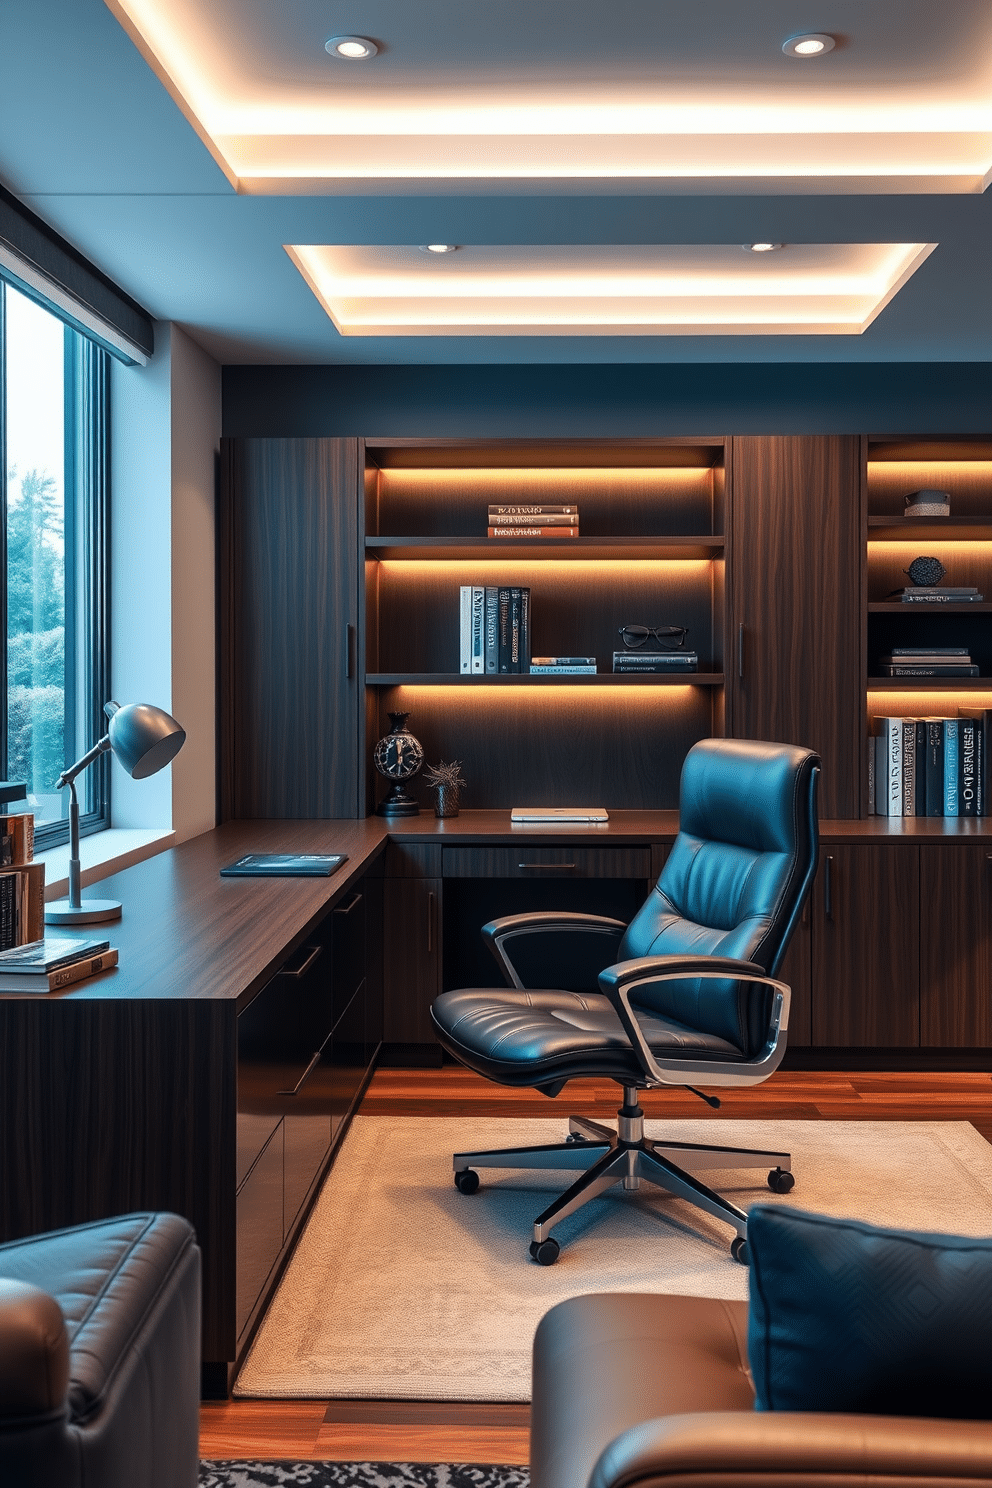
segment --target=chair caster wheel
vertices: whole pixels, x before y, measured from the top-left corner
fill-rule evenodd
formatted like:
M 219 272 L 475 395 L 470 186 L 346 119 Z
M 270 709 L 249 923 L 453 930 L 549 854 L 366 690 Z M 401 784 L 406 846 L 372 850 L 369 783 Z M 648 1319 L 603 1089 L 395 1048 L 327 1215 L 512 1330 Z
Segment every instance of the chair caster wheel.
M 539 1264 L 545 1266 L 553 1264 L 558 1258 L 560 1253 L 560 1245 L 554 1238 L 548 1238 L 542 1242 L 532 1241 L 529 1248 L 530 1257 Z
M 469 1195 L 475 1193 L 480 1185 L 479 1174 L 470 1168 L 455 1172 L 454 1177 L 455 1185 L 462 1194 Z
M 571 1132 L 567 1133 L 565 1140 L 567 1144 L 578 1144 L 582 1143 L 587 1139 L 580 1134 Z
M 731 1244 L 731 1255 L 734 1260 L 743 1265 L 749 1265 L 749 1257 L 747 1241 L 745 1237 L 737 1236 Z
M 768 1173 L 767 1181 L 769 1189 L 775 1193 L 784 1194 L 790 1192 L 795 1184 L 795 1178 L 791 1171 L 777 1167 Z

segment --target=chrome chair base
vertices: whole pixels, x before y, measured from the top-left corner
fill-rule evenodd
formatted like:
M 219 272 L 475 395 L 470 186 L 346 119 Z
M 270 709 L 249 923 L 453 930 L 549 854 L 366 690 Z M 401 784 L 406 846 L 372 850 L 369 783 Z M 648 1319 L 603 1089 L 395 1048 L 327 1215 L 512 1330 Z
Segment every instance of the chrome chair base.
M 794 1185 L 790 1153 L 651 1139 L 644 1135 L 644 1114 L 638 1102 L 638 1087 L 625 1087 L 616 1130 L 583 1116 L 569 1117 L 569 1135 L 565 1142 L 478 1152 L 457 1153 L 453 1159 L 456 1184 L 463 1193 L 472 1193 L 479 1187 L 476 1166 L 531 1169 L 581 1169 L 581 1176 L 535 1220 L 530 1251 L 533 1258 L 546 1265 L 556 1260 L 561 1247 L 549 1234 L 554 1226 L 610 1187 L 621 1183 L 626 1190 L 635 1191 L 645 1180 L 729 1224 L 736 1233 L 731 1248 L 734 1258 L 746 1264 L 747 1214 L 694 1176 L 702 1170 L 769 1166 L 768 1185 L 774 1192 L 788 1192 Z

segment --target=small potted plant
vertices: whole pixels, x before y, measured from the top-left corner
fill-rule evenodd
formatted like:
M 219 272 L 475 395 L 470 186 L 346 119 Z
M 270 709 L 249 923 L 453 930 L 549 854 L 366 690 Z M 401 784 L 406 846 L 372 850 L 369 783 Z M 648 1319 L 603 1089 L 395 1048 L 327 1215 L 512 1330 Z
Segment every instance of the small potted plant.
M 442 761 L 436 767 L 430 767 L 423 777 L 427 785 L 435 791 L 435 816 L 439 818 L 458 817 L 460 804 L 460 791 L 467 784 L 460 772 L 460 762 L 446 763 Z

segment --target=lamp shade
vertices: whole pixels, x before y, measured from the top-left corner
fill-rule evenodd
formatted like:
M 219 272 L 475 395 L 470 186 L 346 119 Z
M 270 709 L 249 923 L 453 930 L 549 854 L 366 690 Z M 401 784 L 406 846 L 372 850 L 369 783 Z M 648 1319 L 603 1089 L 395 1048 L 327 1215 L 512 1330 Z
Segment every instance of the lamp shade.
M 110 718 L 108 733 L 111 748 L 125 770 L 133 779 L 144 779 L 168 765 L 179 751 L 186 739 L 186 732 L 172 716 L 157 706 L 142 704 L 129 704 L 117 709 Z

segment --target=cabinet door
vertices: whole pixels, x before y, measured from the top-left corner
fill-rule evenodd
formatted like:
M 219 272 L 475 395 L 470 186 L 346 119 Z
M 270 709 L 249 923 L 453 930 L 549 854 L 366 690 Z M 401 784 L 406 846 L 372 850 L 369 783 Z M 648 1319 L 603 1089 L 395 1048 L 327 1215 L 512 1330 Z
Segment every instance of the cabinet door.
M 813 1046 L 914 1047 L 920 1043 L 919 916 L 919 848 L 914 846 L 858 846 L 822 847 L 818 875 L 813 887 L 812 1038 Z
M 920 920 L 921 946 L 921 1044 L 926 1047 L 992 1047 L 992 858 L 984 846 L 955 844 L 921 847 Z
M 859 438 L 803 437 L 734 438 L 732 445 L 732 490 L 728 577 L 728 651 L 727 727 L 732 736 L 785 742 L 815 748 L 824 760 L 819 806 L 823 817 L 860 817 L 862 633 L 862 575 L 864 559 Z
M 358 441 L 341 439 L 255 440 L 224 440 L 220 517 L 221 814 L 223 818 L 277 817 L 298 818 L 355 817 L 362 814 L 362 753 L 359 749 L 359 682 Z
M 411 1051 L 411 1057 L 440 1061 L 440 1049 L 435 1040 L 429 1013 L 431 1003 L 441 990 L 440 922 L 441 878 L 385 878 L 384 885 L 383 1009 L 384 1024 L 383 1041 L 387 1046 L 400 1044 L 420 1047 Z

